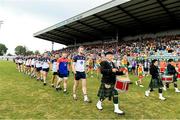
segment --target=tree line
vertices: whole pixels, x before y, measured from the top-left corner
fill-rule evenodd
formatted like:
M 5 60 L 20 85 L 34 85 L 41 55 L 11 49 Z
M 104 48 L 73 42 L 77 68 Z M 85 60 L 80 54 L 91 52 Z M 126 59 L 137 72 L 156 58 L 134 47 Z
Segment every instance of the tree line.
M 24 46 L 20 45 L 19 45 L 13 50 L 15 50 L 15 54 L 18 55 L 28 56 L 29 55 L 36 55 L 41 53 L 37 50 L 35 51 L 28 50 L 28 48 Z M 0 56 L 2 56 L 6 54 L 8 49 L 4 44 L 0 43 Z M 9 53 L 6 55 L 11 56 L 11 54 Z

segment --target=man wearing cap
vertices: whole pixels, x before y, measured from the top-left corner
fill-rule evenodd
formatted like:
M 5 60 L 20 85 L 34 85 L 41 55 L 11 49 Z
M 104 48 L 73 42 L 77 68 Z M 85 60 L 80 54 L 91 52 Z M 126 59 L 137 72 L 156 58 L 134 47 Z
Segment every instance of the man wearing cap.
M 103 109 L 102 106 L 102 102 L 107 98 L 109 98 L 110 101 L 112 96 L 113 97 L 114 109 L 114 113 L 118 114 L 119 115 L 124 115 L 124 112 L 119 109 L 118 100 L 118 91 L 114 88 L 116 80 L 116 75 L 123 75 L 123 72 L 119 72 L 117 68 L 115 66 L 113 62 L 112 62 L 114 57 L 112 52 L 107 52 L 106 51 L 105 56 L 106 59 L 100 63 L 100 69 L 102 76 L 101 84 L 99 89 L 98 94 L 99 99 L 96 105 L 96 106 L 98 110 L 102 110 Z

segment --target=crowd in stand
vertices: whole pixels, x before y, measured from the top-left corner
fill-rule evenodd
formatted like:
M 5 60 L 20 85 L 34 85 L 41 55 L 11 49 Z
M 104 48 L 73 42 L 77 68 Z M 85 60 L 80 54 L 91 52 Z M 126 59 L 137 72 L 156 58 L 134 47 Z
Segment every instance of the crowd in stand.
M 180 56 L 180 41 L 179 37 L 175 36 L 165 36 L 167 37 L 155 38 L 157 39 L 152 38 L 148 38 L 139 40 L 128 41 L 124 41 L 109 43 L 103 43 L 87 45 L 83 45 L 85 46 L 87 55 L 91 54 L 100 55 L 105 51 L 112 51 L 115 55 L 118 59 L 118 57 L 122 57 L 125 53 L 127 56 L 134 57 L 146 57 L 154 55 L 162 55 L 160 56 L 167 55 L 164 53 L 169 53 L 173 56 Z M 67 48 L 55 51 L 52 53 L 58 53 L 64 51 L 68 52 L 69 54 L 73 56 L 77 50 L 77 47 L 69 47 L 71 48 Z

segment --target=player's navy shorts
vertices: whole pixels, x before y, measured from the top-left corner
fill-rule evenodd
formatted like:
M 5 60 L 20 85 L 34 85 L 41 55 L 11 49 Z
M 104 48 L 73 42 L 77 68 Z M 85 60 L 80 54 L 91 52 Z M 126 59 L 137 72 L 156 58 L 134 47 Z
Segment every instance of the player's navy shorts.
M 53 72 L 53 75 L 58 75 L 58 73 L 57 72 Z
M 42 70 L 42 67 L 38 67 L 36 68 L 37 72 L 38 72 Z
M 68 74 L 60 74 L 59 72 L 58 76 L 61 78 L 68 77 Z
M 86 75 L 85 72 L 80 72 L 76 71 L 75 78 L 75 80 L 86 79 Z
M 42 70 L 46 72 L 49 72 L 49 68 L 43 68 Z
M 24 63 L 19 63 L 17 64 L 22 65 Z

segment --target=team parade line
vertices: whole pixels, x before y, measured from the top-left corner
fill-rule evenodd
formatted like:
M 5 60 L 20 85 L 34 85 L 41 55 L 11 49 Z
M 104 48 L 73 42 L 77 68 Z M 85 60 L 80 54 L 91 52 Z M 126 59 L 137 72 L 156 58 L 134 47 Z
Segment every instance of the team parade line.
M 85 49 L 82 45 L 78 49 L 78 54 L 72 57 L 72 61 L 68 56 L 68 52 L 62 52 L 59 58 L 59 53 L 50 58 L 48 53 L 44 53 L 43 56 L 39 55 L 35 56 L 17 57 L 14 60 L 17 66 L 18 71 L 37 79 L 37 81 L 41 81 L 45 87 L 47 84 L 47 77 L 48 73 L 51 69 L 53 73 L 51 81 L 51 86 L 58 91 L 62 90 L 66 95 L 68 86 L 68 78 L 71 70 L 74 76 L 74 82 L 72 94 L 72 98 L 75 100 L 78 100 L 78 97 L 76 93 L 81 80 L 82 84 L 82 90 L 84 98 L 84 102 L 91 103 L 91 101 L 88 96 L 87 91 L 86 77 L 88 76 L 93 77 L 93 71 L 96 71 L 96 77 L 101 78 L 101 83 L 97 92 L 98 99 L 96 104 L 97 110 L 103 110 L 102 102 L 106 99 L 112 100 L 114 105 L 114 113 L 124 116 L 125 112 L 119 108 L 119 104 L 118 93 L 121 92 L 126 92 L 132 83 L 132 82 L 129 78 L 129 72 L 132 72 L 133 75 L 137 75 L 139 79 L 134 83 L 139 87 L 143 87 L 143 80 L 144 76 L 151 75 L 151 79 L 146 91 L 145 92 L 145 96 L 148 97 L 152 91 L 157 88 L 159 95 L 159 99 L 163 101 L 167 99 L 163 95 L 163 91 L 167 91 L 170 84 L 173 84 L 176 93 L 180 93 L 180 90 L 178 89 L 177 80 L 180 79 L 180 61 L 176 62 L 172 59 L 169 59 L 168 62 L 161 60 L 154 59 L 150 61 L 151 60 L 144 60 L 143 62 L 139 62 L 134 59 L 131 63 L 131 69 L 129 69 L 129 63 L 125 54 L 120 62 L 114 62 L 114 56 L 113 52 L 109 51 L 104 52 L 104 56 L 95 60 L 94 61 L 91 57 L 87 58 L 85 56 Z M 61 85 L 63 82 L 63 88 Z

